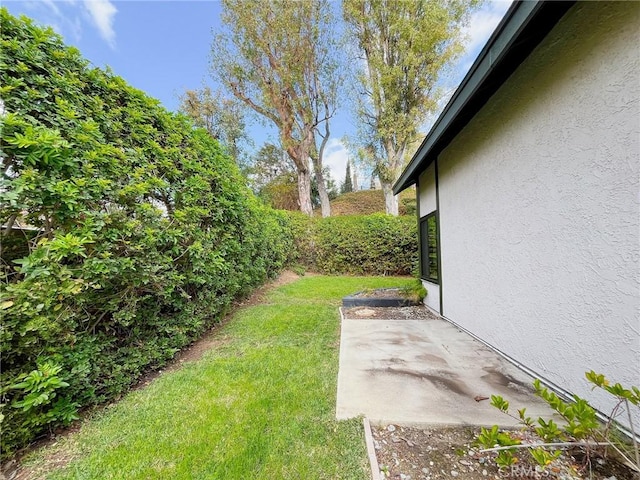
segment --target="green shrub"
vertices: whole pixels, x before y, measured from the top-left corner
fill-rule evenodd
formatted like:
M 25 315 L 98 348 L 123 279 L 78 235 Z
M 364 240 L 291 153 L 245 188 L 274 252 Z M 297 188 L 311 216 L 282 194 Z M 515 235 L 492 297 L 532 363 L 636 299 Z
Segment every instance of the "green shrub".
M 415 196 L 402 198 L 401 197 L 399 209 L 402 214 L 409 216 L 416 217 L 417 213 L 417 202 Z
M 606 458 L 612 453 L 631 467 L 636 473 L 640 472 L 640 449 L 631 411 L 631 406 L 640 407 L 640 389 L 635 386 L 624 388 L 619 382 L 612 385 L 606 377 L 591 370 L 585 373 L 586 379 L 593 384 L 592 389 L 599 388 L 613 396 L 615 404 L 605 424 L 599 422 L 597 412 L 586 400 L 574 395 L 571 401 L 566 401 L 542 385 L 539 379 L 535 379 L 533 383 L 536 395 L 543 399 L 556 413 L 562 420 L 559 426 L 553 419 L 546 420 L 542 416 L 534 420 L 527 416 L 525 408 L 517 410 L 518 415 L 512 413 L 509 402 L 499 395 L 491 395 L 491 405 L 519 422 L 523 431 L 528 431 L 531 442 L 525 444 L 512 432 L 501 432 L 498 426 L 494 425 L 491 429 L 482 428 L 475 442 L 478 446 L 484 447 L 481 453 L 490 452 L 495 455 L 494 459 L 501 470 L 510 467 L 518 462 L 517 454 L 519 449 L 526 448 L 538 471 L 544 473 L 546 468 L 561 456 L 561 449 L 572 448 L 585 458 L 583 467 L 590 466 L 599 457 Z M 618 418 L 625 411 L 629 430 L 624 437 L 619 429 Z M 542 441 L 535 441 L 536 437 Z
M 18 219 L 36 229 L 22 253 L 7 258 L 8 266 L 0 294 L 2 374 L 2 453 L 5 457 L 47 429 L 74 418 L 76 406 L 86 406 L 112 398 L 127 389 L 148 367 L 161 365 L 221 317 L 234 297 L 247 293 L 252 287 L 275 275 L 291 256 L 293 223 L 286 215 L 262 206 L 246 187 L 235 164 L 223 152 L 218 143 L 184 117 L 170 113 L 158 103 L 110 72 L 90 67 L 75 48 L 67 48 L 53 31 L 35 26 L 26 18 L 17 19 L 1 8 L 0 50 L 1 154 L 4 167 L 0 188 L 0 220 L 4 226 Z
M 316 270 L 315 265 L 315 225 L 321 220 L 310 217 L 299 212 L 295 212 L 287 211 L 286 213 L 292 233 L 293 244 L 286 262 L 290 265 L 297 265 L 309 267 L 312 270 Z
M 428 293 L 421 280 L 416 278 L 413 284 L 407 286 L 401 289 L 401 294 L 406 298 L 415 302 L 422 302 Z
M 395 217 L 383 214 L 375 214 L 366 216 L 346 216 L 310 219 L 297 215 L 291 215 L 294 226 L 296 242 L 296 248 L 292 258 L 293 262 L 305 265 L 311 270 L 328 274 L 383 275 L 408 275 L 416 270 L 418 245 L 416 220 L 412 217 Z

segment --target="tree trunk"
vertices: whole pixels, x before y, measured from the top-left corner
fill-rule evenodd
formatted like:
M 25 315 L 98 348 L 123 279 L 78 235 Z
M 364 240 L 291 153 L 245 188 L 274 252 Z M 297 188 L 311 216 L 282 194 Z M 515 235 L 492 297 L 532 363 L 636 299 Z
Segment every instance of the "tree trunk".
M 392 186 L 398 177 L 399 171 L 402 166 L 402 163 L 405 147 L 403 143 L 398 149 L 391 138 L 387 138 L 384 144 L 385 150 L 387 157 L 387 161 L 383 168 L 378 168 L 380 182 L 384 193 L 386 213 L 395 216 L 399 216 L 398 199 L 393 193 Z
M 312 129 L 306 129 L 303 136 L 303 140 L 296 145 L 289 145 L 286 150 L 296 167 L 298 179 L 298 185 L 299 203 L 301 212 L 309 216 L 313 216 L 313 208 L 311 200 L 311 180 L 309 166 L 310 153 L 314 145 L 315 138 Z M 281 131 L 281 143 L 284 145 L 290 144 L 290 130 Z
M 322 167 L 320 157 L 317 155 L 313 155 L 312 159 L 317 185 L 321 205 L 322 217 L 329 217 L 331 214 L 330 200 L 327 192 L 325 179 L 322 171 Z
M 313 210 L 311 200 L 311 184 L 310 173 L 308 169 L 298 169 L 298 189 L 300 209 L 302 213 L 311 216 L 313 215 Z
M 317 129 L 316 132 L 321 138 L 320 148 L 317 148 L 315 132 L 312 147 L 312 153 L 311 157 L 314 169 L 321 206 L 322 216 L 324 218 L 329 217 L 331 214 L 330 200 L 327 193 L 326 184 L 322 170 L 323 165 L 324 153 L 330 135 L 329 120 L 329 106 L 326 102 L 324 103 L 325 109 L 325 132 L 323 136 Z
M 385 207 L 386 213 L 391 215 L 398 216 L 399 214 L 398 201 L 398 197 L 393 194 L 392 184 L 384 181 L 380 179 L 384 196 L 385 202 Z

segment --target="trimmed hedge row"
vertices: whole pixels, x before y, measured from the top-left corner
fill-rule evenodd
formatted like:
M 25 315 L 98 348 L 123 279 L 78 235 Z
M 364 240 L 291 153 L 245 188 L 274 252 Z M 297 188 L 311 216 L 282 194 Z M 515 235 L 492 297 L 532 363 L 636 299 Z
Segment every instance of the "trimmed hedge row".
M 376 214 L 365 216 L 345 216 L 311 219 L 295 214 L 290 215 L 295 230 L 296 250 L 291 262 L 301 264 L 314 271 L 327 274 L 380 275 L 408 275 L 417 273 L 418 258 L 417 223 L 414 217 L 395 217 L 383 214 Z
M 189 119 L 167 112 L 158 102 L 111 73 L 90 66 L 75 48 L 67 48 L 51 29 L 42 29 L 1 9 L 0 50 L 0 104 L 2 173 L 0 222 L 4 225 L 20 220 L 37 229 L 30 241 L 28 255 L 2 266 L 0 346 L 2 358 L 0 393 L 1 446 L 3 459 L 47 430 L 75 419 L 78 408 L 112 399 L 132 385 L 147 368 L 163 364 L 224 314 L 231 300 L 278 273 L 293 249 L 291 220 L 284 213 L 262 206 L 247 188 L 235 164 L 204 131 L 194 129 Z

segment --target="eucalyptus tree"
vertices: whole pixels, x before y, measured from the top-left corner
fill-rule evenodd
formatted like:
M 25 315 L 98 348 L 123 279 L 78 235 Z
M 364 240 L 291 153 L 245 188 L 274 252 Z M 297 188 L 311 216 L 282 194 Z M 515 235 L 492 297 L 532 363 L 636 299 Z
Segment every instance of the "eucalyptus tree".
M 331 54 L 335 49 L 331 29 L 333 21 L 331 4 L 326 0 L 223 0 L 222 30 L 216 34 L 212 48 L 212 74 L 232 94 L 278 129 L 280 143 L 296 166 L 300 208 L 302 212 L 312 215 L 311 188 L 311 158 L 315 166 L 316 180 L 324 186 L 321 161 L 324 144 L 316 145 L 319 131 L 325 136 L 329 134 L 328 123 L 334 112 L 335 96 L 330 89 L 335 88 L 336 65 Z M 323 209 L 323 214 L 328 214 L 328 202 Z
M 349 34 L 356 44 L 361 68 L 357 75 L 360 90 L 357 113 L 363 127 L 362 142 L 383 188 L 387 213 L 398 215 L 398 202 L 392 191 L 392 186 L 404 165 L 407 148 L 417 139 L 419 125 L 437 109 L 439 97 L 437 86 L 441 73 L 463 50 L 463 27 L 467 24 L 470 14 L 482 0 L 343 0 L 343 14 Z
M 246 132 L 246 125 L 245 106 L 235 98 L 224 97 L 220 91 L 212 92 L 211 87 L 205 86 L 200 89 L 192 90 L 188 89 L 180 97 L 179 111 L 192 119 L 197 126 L 206 129 L 210 136 L 219 141 L 242 170 L 246 170 L 246 148 L 252 143 Z

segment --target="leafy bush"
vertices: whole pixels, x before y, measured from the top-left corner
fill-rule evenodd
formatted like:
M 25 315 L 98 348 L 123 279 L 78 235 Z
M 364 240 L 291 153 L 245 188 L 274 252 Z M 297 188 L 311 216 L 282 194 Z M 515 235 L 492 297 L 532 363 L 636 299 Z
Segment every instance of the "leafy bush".
M 351 216 L 331 217 L 320 219 L 310 219 L 297 215 L 291 216 L 294 227 L 296 242 L 296 250 L 291 262 L 306 265 L 309 269 L 328 274 L 383 275 L 407 275 L 417 270 L 418 250 L 416 219 L 412 217 L 395 217 L 383 214 L 375 214 L 366 216 Z
M 297 266 L 304 266 L 316 272 L 315 263 L 315 226 L 318 220 L 309 217 L 299 212 L 285 211 L 292 234 L 293 244 L 288 256 L 287 264 Z
M 277 273 L 291 256 L 293 223 L 286 215 L 262 206 L 245 186 L 236 166 L 223 152 L 216 141 L 181 116 L 173 114 L 114 74 L 90 66 L 75 48 L 67 48 L 53 31 L 35 26 L 26 18 L 17 19 L 1 8 L 0 109 L 3 173 L 0 188 L 0 222 L 10 226 L 18 219 L 36 229 L 20 258 L 9 257 L 0 294 L 2 373 L 2 452 L 5 457 L 47 429 L 74 419 L 76 408 L 104 401 L 126 390 L 148 367 L 162 364 L 219 318 L 234 298 Z
M 496 424 L 490 429 L 482 428 L 476 440 L 476 444 L 485 448 L 480 452 L 496 452 L 495 460 L 500 469 L 505 469 L 517 463 L 516 451 L 520 448 L 527 448 L 532 459 L 537 465 L 537 471 L 542 472 L 557 459 L 561 456 L 561 449 L 575 448 L 585 460 L 584 466 L 590 465 L 594 457 L 607 457 L 607 448 L 612 448 L 636 473 L 640 471 L 640 452 L 631 412 L 631 406 L 640 407 L 640 389 L 634 385 L 628 390 L 618 383 L 612 385 L 602 374 L 598 374 L 592 370 L 585 374 L 586 379 L 596 387 L 604 390 L 615 398 L 616 403 L 605 426 L 599 422 L 596 410 L 585 400 L 575 394 L 570 402 L 563 400 L 547 388 L 537 378 L 533 383 L 536 394 L 544 400 L 563 420 L 563 424 L 559 425 L 552 419 L 546 420 L 541 417 L 535 420 L 527 416 L 525 408 L 518 410 L 517 416 L 511 412 L 509 402 L 500 396 L 491 395 L 491 405 L 520 423 L 524 429 L 543 441 L 523 444 L 515 432 L 501 432 Z M 616 428 L 616 417 L 625 410 L 629 424 L 632 446 L 625 442 Z

